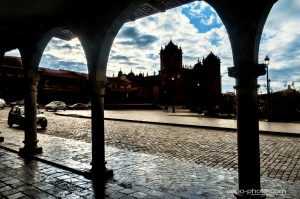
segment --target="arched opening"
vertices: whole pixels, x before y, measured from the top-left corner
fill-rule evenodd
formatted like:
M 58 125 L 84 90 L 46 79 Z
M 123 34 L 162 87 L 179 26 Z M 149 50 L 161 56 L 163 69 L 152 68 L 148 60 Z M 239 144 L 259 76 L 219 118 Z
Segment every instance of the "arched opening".
M 204 2 L 195 2 L 182 7 L 171 10 L 131 22 L 126 23 L 119 32 L 112 46 L 107 71 L 107 76 L 116 77 L 118 73 L 128 78 L 132 75 L 146 79 L 150 77 L 158 76 L 160 68 L 160 59 L 159 52 L 161 48 L 168 44 L 170 40 L 183 50 L 183 64 L 188 65 L 186 68 L 193 67 L 199 58 L 206 57 L 211 51 L 219 56 L 222 62 L 222 66 L 220 75 L 224 76 L 223 82 L 227 83 L 223 91 L 225 92 L 233 90 L 233 80 L 228 78 L 226 74 L 227 67 L 232 66 L 232 56 L 229 42 L 225 28 L 215 11 L 209 5 Z M 158 154 L 165 157 L 175 156 L 184 160 L 205 165 L 212 164 L 213 159 L 217 159 L 233 169 L 237 169 L 237 164 L 235 148 L 236 144 L 234 135 L 226 141 L 216 135 L 212 148 L 218 145 L 227 145 L 223 143 L 228 141 L 227 146 L 232 155 L 230 161 L 226 162 L 221 150 L 205 149 L 201 148 L 201 141 L 196 143 L 195 140 L 197 130 L 189 132 L 171 127 L 159 127 L 149 124 L 134 124 L 118 122 L 106 121 L 106 140 L 108 144 L 122 149 L 126 149 L 153 154 Z M 156 118 L 155 122 L 161 122 L 158 115 L 149 113 L 146 115 L 137 112 L 130 115 L 130 120 L 140 120 L 146 117 Z M 185 121 L 195 116 L 180 112 L 178 112 Z M 183 151 L 191 150 L 193 150 L 194 155 L 184 158 Z M 198 17 L 196 11 L 201 9 L 206 10 L 207 15 Z M 196 157 L 200 150 L 204 150 L 203 154 L 212 154 L 205 158 Z M 140 93 L 145 93 L 145 87 L 141 86 Z M 172 139 L 172 135 L 181 139 Z M 170 118 L 170 111 L 165 116 Z M 203 135 L 210 132 L 203 130 Z M 168 144 L 172 146 L 165 146 Z
M 74 38 L 68 41 L 59 39 L 54 37 L 48 44 L 44 52 L 40 62 L 39 73 L 38 95 L 38 99 L 39 103 L 46 105 L 52 101 L 64 101 L 67 105 L 71 105 L 77 103 L 88 103 L 90 99 L 88 89 L 88 72 L 85 55 L 82 47 L 78 39 Z
M 299 66 L 300 60 L 300 42 L 299 44 L 300 35 L 297 26 L 300 15 L 298 11 L 300 7 L 299 2 L 293 1 L 281 0 L 274 5 L 265 24 L 260 45 L 259 58 L 260 63 L 264 63 L 267 55 L 269 58 L 269 63 L 267 63 L 268 77 L 267 74 L 258 78 L 258 82 L 260 86 L 259 91 L 259 115 L 261 120 L 267 119 L 272 122 L 290 122 L 285 125 L 287 126 L 291 126 L 300 120 L 300 116 L 299 112 L 300 106 L 299 102 L 300 96 L 300 86 L 299 88 L 300 78 Z M 282 168 L 286 161 L 287 156 L 283 151 L 281 145 L 282 141 L 282 137 L 275 137 L 273 138 L 279 140 L 273 144 L 274 148 L 271 153 L 277 154 L 277 158 L 276 163 L 272 162 L 267 162 L 262 169 L 262 175 L 274 178 L 279 178 L 285 181 L 297 181 L 297 176 L 299 177 L 299 168 L 294 167 L 289 169 L 294 173 L 298 173 L 298 175 L 293 176 L 289 175 L 289 171 L 286 169 L 282 169 L 280 175 L 270 171 Z M 269 145 L 265 140 L 270 138 L 266 136 L 261 136 L 261 155 L 262 163 L 267 158 Z M 297 142 L 292 141 L 288 144 L 292 148 L 298 146 Z M 295 164 L 299 164 L 299 160 L 295 160 Z M 293 157 L 289 157 L 288 159 L 293 159 Z
M 19 50 L 15 49 L 16 50 L 12 50 L 5 53 L 3 58 L 1 61 L 1 79 L 0 86 L 1 98 L 5 99 L 7 106 L 9 106 L 11 102 L 18 103 L 24 103 L 24 99 L 23 86 L 22 88 L 23 82 L 23 69 L 22 62 Z
M 293 89 L 300 90 L 299 73 L 298 67 L 300 60 L 300 52 L 299 54 L 300 47 L 299 40 L 300 34 L 296 27 L 297 21 L 300 14 L 296 11 L 299 7 L 299 2 L 293 1 L 281 0 L 276 3 L 273 7 L 267 20 L 263 30 L 262 39 L 260 44 L 259 59 L 261 63 L 264 63 L 264 60 L 267 54 L 270 59 L 269 68 L 269 72 L 271 83 L 271 89 L 273 92 L 285 89 L 294 82 Z M 266 76 L 259 77 L 259 83 L 262 87 L 261 89 L 262 93 L 266 93 Z M 284 8 L 288 8 L 288 12 L 283 10 Z M 288 21 L 284 20 L 288 18 Z
M 300 96 L 300 74 L 299 70 L 300 56 L 300 46 L 299 41 L 300 35 L 297 29 L 297 20 L 300 16 L 299 12 L 296 10 L 300 7 L 299 2 L 292 2 L 283 0 L 277 2 L 272 9 L 267 21 L 262 35 L 262 39 L 260 44 L 259 59 L 263 64 L 267 55 L 269 58 L 269 62 L 267 66 L 267 75 L 263 76 L 258 79 L 260 85 L 259 94 L 259 111 L 261 119 L 267 118 L 268 120 L 279 121 L 300 121 L 300 106 L 299 102 Z M 285 7 L 289 11 L 282 11 Z M 288 21 L 283 19 L 289 19 Z
M 238 117 L 238 126 L 239 167 L 240 174 L 239 190 L 250 190 L 260 191 L 260 173 L 258 123 L 256 110 L 257 106 L 257 76 L 259 73 L 257 66 L 257 44 L 260 33 L 261 25 L 257 24 L 261 22 L 261 14 L 266 14 L 263 10 L 271 7 L 270 4 L 276 1 L 257 1 L 251 2 L 225 1 L 211 1 L 219 5 L 219 11 L 224 11 L 224 15 L 227 20 L 227 24 L 229 27 L 234 57 L 235 65 L 232 76 L 236 78 L 237 87 L 239 112 Z M 110 48 L 111 40 L 119 27 L 113 27 L 107 31 L 106 26 L 102 24 L 96 27 L 105 26 L 100 32 L 103 34 L 97 38 L 93 34 L 98 32 L 89 31 L 94 28 L 95 23 L 92 23 L 93 26 L 85 32 L 86 39 L 85 46 L 90 47 L 90 53 L 88 57 L 90 69 L 97 73 L 92 75 L 93 97 L 93 113 L 92 120 L 94 125 L 92 126 L 93 136 L 93 140 L 94 151 L 101 150 L 101 153 L 95 153 L 92 159 L 98 162 L 93 165 L 94 171 L 100 170 L 97 174 L 104 174 L 100 172 L 106 172 L 104 155 L 105 150 L 104 137 L 104 110 L 103 105 L 107 58 Z M 33 116 L 35 113 L 36 89 L 36 78 L 27 70 L 27 85 L 26 105 L 30 108 L 29 113 Z M 28 152 L 33 152 L 37 141 L 36 136 L 32 136 L 35 132 L 28 131 L 29 139 L 24 143 L 29 145 Z M 28 66 L 35 65 L 38 60 L 34 60 L 35 53 L 29 52 L 29 55 L 24 57 Z M 27 130 L 36 125 L 35 117 L 32 117 L 28 120 L 29 124 Z M 192 173 L 190 180 L 194 177 L 194 164 L 187 173 Z M 156 168 L 161 158 L 157 158 L 157 160 L 151 168 Z M 208 193 L 201 194 L 196 187 L 197 194 L 207 198 Z M 224 176 L 217 176 L 217 184 L 220 180 L 227 179 Z M 173 1 L 162 1 L 162 2 L 171 6 Z M 172 161 L 170 165 L 175 172 L 181 173 L 176 170 Z M 202 181 L 195 184 L 199 185 L 205 184 L 209 181 Z M 164 11 L 158 4 L 154 5 L 160 11 Z M 234 175 L 229 175 L 231 180 L 229 184 L 234 184 L 232 177 Z M 174 182 L 169 180 L 165 181 L 172 186 Z M 134 136 L 133 142 L 139 142 L 138 138 Z M 209 17 L 206 23 L 209 24 L 213 18 Z M 94 17 L 97 13 L 93 13 L 87 17 Z M 180 179 L 179 182 L 189 182 L 184 179 Z M 191 136 L 189 140 L 194 141 L 195 137 Z M 149 144 L 156 148 L 155 142 Z M 117 9 L 113 10 L 118 13 L 121 9 Z M 179 146 L 182 143 L 176 143 L 175 147 Z M 126 166 L 130 165 L 137 166 L 130 162 Z M 99 41 L 101 36 L 104 35 L 103 40 Z M 153 162 L 145 162 L 146 166 Z M 104 175 L 96 175 L 102 179 Z M 248 194 L 240 197 L 247 198 Z M 30 46 L 23 46 L 33 50 Z M 219 140 L 223 141 L 224 135 Z M 210 187 L 202 187 L 205 190 Z M 135 170 L 138 174 L 140 169 Z M 115 8 L 112 4 L 110 8 Z M 68 17 L 68 21 L 73 19 Z M 147 91 L 142 91 L 148 95 Z M 223 145 L 220 145 L 221 149 L 223 149 Z M 142 44 L 145 38 L 142 38 Z M 212 153 L 217 150 L 211 150 Z M 109 41 L 105 41 L 108 37 Z M 129 160 L 125 158 L 121 160 Z M 71 15 L 71 12 L 66 13 Z M 94 52 L 95 48 L 98 51 Z M 119 139 L 124 139 L 124 136 Z M 221 193 L 222 197 L 225 194 Z M 143 178 L 148 180 L 150 178 Z
M 222 77 L 221 82 L 221 89 L 220 93 L 228 93 L 233 91 L 234 80 L 227 75 L 227 68 L 233 65 L 232 60 L 232 55 L 229 41 L 226 30 L 221 20 L 214 9 L 208 4 L 204 2 L 194 2 L 180 7 L 130 22 L 125 23 L 116 37 L 111 49 L 108 63 L 107 76 L 116 78 L 120 71 L 123 76 L 132 81 L 133 87 L 131 90 L 135 89 L 130 96 L 133 96 L 132 103 L 156 103 L 162 105 L 163 92 L 161 87 L 160 96 L 155 100 L 147 98 L 147 96 L 156 96 L 142 90 L 149 90 L 149 85 L 153 87 L 157 84 L 161 84 L 160 80 L 161 76 L 160 71 L 161 71 L 160 50 L 165 47 L 171 41 L 183 51 L 182 58 L 178 62 L 186 73 L 190 73 L 199 60 L 201 63 L 211 52 L 221 59 L 221 64 L 220 71 L 218 75 Z M 186 105 L 188 99 L 181 99 L 183 95 L 191 95 L 194 91 L 190 88 L 200 82 L 195 80 L 183 86 L 189 88 L 190 92 L 180 92 L 178 99 L 182 105 Z M 214 85 L 207 89 L 209 91 L 214 89 Z M 211 82 L 206 85 L 211 85 L 215 82 Z M 141 76 L 146 78 L 138 78 Z M 158 77 L 155 80 L 154 76 Z

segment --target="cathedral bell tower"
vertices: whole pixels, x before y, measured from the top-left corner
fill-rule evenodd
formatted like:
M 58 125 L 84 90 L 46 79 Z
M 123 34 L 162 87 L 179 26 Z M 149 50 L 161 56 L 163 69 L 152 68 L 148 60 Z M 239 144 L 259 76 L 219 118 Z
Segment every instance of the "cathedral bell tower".
M 161 71 L 162 73 L 166 72 L 169 73 L 173 73 L 180 72 L 182 68 L 182 49 L 177 47 L 170 39 L 170 42 L 166 45 L 164 49 L 162 48 L 160 52 L 161 66 Z
M 161 48 L 160 55 L 161 66 L 160 69 L 159 74 L 161 81 L 162 85 L 161 86 L 161 98 L 163 103 L 171 105 L 180 104 L 184 102 L 184 88 L 182 76 L 182 49 L 176 45 L 170 39 L 170 42 L 164 47 L 166 48 Z

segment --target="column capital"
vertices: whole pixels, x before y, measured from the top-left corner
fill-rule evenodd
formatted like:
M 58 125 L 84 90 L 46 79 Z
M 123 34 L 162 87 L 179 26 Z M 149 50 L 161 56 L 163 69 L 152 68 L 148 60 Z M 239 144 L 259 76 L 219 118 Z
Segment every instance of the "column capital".
M 38 83 L 38 79 L 35 77 L 31 77 L 33 78 L 27 77 L 28 78 L 24 77 L 24 80 L 27 85 L 37 85 Z
M 246 78 L 251 78 L 255 77 L 256 78 L 258 77 L 266 74 L 266 64 L 254 64 L 250 65 L 242 65 L 230 67 L 226 68 L 228 69 L 228 73 L 229 77 L 232 77 L 237 79 Z
M 104 80 L 100 80 L 102 81 L 96 80 L 89 80 L 89 82 L 91 89 L 92 95 L 96 95 L 102 97 L 106 96 L 105 95 L 105 90 L 106 82 L 108 81 Z

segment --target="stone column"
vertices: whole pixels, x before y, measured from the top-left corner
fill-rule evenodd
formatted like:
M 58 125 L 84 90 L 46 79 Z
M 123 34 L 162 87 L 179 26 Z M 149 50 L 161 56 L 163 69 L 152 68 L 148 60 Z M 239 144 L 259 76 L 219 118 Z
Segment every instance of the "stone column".
M 0 51 L 0 66 L 2 63 L 2 61 L 5 54 L 5 51 L 1 50 Z M 4 137 L 0 136 L 0 142 L 3 142 L 4 141 Z M 1 134 L 1 130 L 0 132 Z
M 103 41 L 98 43 L 99 40 L 90 35 L 83 35 L 79 38 L 82 44 L 85 51 L 89 73 L 89 81 L 91 101 L 91 122 L 92 130 L 91 134 L 92 142 L 92 160 L 91 164 L 92 166 L 91 171 L 88 175 L 93 179 L 96 184 L 100 183 L 105 182 L 107 178 L 111 177 L 113 174 L 112 170 L 108 170 L 106 167 L 105 154 L 105 143 L 104 120 L 104 98 L 105 94 L 106 68 L 107 62 L 110 46 L 103 47 Z
M 263 65 L 258 64 L 258 53 L 260 40 L 264 24 L 271 8 L 277 0 L 251 1 L 218 1 L 208 0 L 208 3 L 211 3 L 217 11 L 227 30 L 231 44 L 234 63 L 234 67 L 229 68 L 229 76 L 236 78 L 237 116 L 237 132 L 238 154 L 238 165 L 239 189 L 236 195 L 237 198 L 262 198 L 266 196 L 260 193 L 261 189 L 260 176 L 260 160 L 259 137 L 258 106 L 257 102 L 258 98 L 257 93 L 257 77 L 265 73 Z
M 22 156 L 30 156 L 36 154 L 38 154 L 42 152 L 42 148 L 37 146 L 38 141 L 37 138 L 37 80 L 35 77 L 31 77 L 30 74 L 28 74 L 30 70 L 26 69 L 24 71 L 24 84 L 25 116 L 25 122 L 24 126 L 25 136 L 23 143 L 24 143 L 24 147 L 19 149 L 19 154 Z
M 37 72 L 39 64 L 43 51 L 44 47 L 46 46 L 47 42 L 43 42 L 44 46 L 37 42 L 32 42 L 25 45 L 20 48 L 20 52 L 21 54 L 23 67 L 24 77 L 24 89 L 25 111 L 25 122 L 24 124 L 25 138 L 23 142 L 25 147 L 19 149 L 19 155 L 29 157 L 35 154 L 38 154 L 42 152 L 42 148 L 37 146 L 38 141 L 37 136 L 37 87 L 38 81 L 37 76 Z M 30 40 L 26 41 L 29 42 Z
M 96 184 L 106 182 L 107 179 L 113 175 L 113 171 L 106 168 L 105 153 L 105 143 L 104 120 L 104 100 L 105 90 L 106 74 L 106 70 L 110 49 L 113 42 L 114 38 L 122 24 L 114 25 L 108 20 L 107 25 L 103 25 L 103 29 L 85 31 L 84 33 L 78 33 L 80 41 L 82 45 L 85 52 L 89 74 L 89 80 L 91 100 L 92 132 L 92 161 L 91 163 L 92 167 L 90 175 Z
M 37 146 L 38 141 L 37 136 L 37 80 L 34 78 L 30 78 L 25 76 L 25 70 L 24 76 L 25 80 L 24 82 L 25 112 L 25 121 L 24 128 L 25 132 L 24 147 L 19 149 L 19 154 L 22 156 L 30 156 L 36 154 L 38 154 L 42 152 L 42 148 Z
M 4 141 L 4 137 L 0 136 L 0 142 L 3 142 Z M 0 132 L 1 134 L 1 130 Z
M 91 170 L 93 179 L 97 180 L 104 180 L 112 176 L 113 174 L 112 170 L 108 170 L 106 167 L 105 154 L 105 143 L 104 120 L 104 107 L 105 85 L 105 81 L 90 80 L 91 92 L 91 101 L 92 109 L 91 107 L 92 125 L 92 163 L 91 161 L 92 168 Z
M 4 50 L 0 50 L 0 64 L 3 64 L 1 63 L 3 58 L 5 54 L 5 51 Z
M 259 87 L 257 84 L 257 76 L 265 73 L 264 66 L 259 64 L 249 63 L 249 65 L 240 65 L 230 68 L 229 69 L 229 76 L 236 78 L 236 83 L 235 90 L 236 88 L 237 106 L 237 132 L 238 154 L 238 163 L 239 185 L 239 192 L 235 195 L 239 198 L 244 198 L 255 196 L 256 198 L 265 197 L 264 195 L 256 195 L 255 191 L 258 192 L 261 190 L 260 177 L 260 161 L 259 138 L 259 128 L 257 106 L 257 88 Z M 255 190 L 254 192 L 248 194 L 244 192 L 248 190 Z
M 111 9 L 107 13 L 106 17 L 97 19 L 91 14 L 92 20 L 88 19 L 85 23 L 81 24 L 76 28 L 74 33 L 77 35 L 83 47 L 86 56 L 89 73 L 89 79 L 91 90 L 92 120 L 92 167 L 91 172 L 94 182 L 100 181 L 101 183 L 114 173 L 106 168 L 105 154 L 104 125 L 104 100 L 107 64 L 111 47 L 116 36 L 123 25 L 136 8 L 143 4 L 146 0 L 133 0 L 131 1 L 123 1 L 117 4 Z

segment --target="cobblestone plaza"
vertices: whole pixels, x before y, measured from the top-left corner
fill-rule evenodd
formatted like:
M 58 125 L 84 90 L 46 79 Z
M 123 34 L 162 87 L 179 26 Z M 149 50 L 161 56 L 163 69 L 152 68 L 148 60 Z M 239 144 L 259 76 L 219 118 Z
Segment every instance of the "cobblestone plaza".
M 114 179 L 107 184 L 107 188 L 105 193 L 107 198 L 233 198 L 233 190 L 237 190 L 237 170 L 236 135 L 235 131 L 225 130 L 193 128 L 186 127 L 105 120 L 106 152 L 107 166 L 115 171 Z M 2 197 L 17 198 L 27 197 L 40 198 L 53 198 L 57 197 L 70 198 L 91 198 L 95 197 L 91 181 L 77 174 L 62 170 L 39 161 L 33 161 L 26 165 L 23 159 L 12 153 L 1 149 L 1 184 L 0 192 Z M 90 119 L 86 118 L 59 116 L 51 112 L 46 112 L 49 124 L 46 130 L 38 129 L 39 145 L 43 147 L 43 154 L 37 155 L 39 159 L 55 163 L 81 171 L 86 171 L 90 169 L 91 154 L 90 131 Z M 261 154 L 262 188 L 268 190 L 267 196 L 281 198 L 296 198 L 300 195 L 299 184 L 300 151 L 299 136 L 285 136 L 278 134 L 271 135 L 261 135 Z M 1 146 L 16 152 L 22 145 L 24 132 L 16 126 L 8 129 L 7 122 L 8 109 L 1 111 L 0 127 L 5 140 Z M 26 172 L 38 177 L 29 180 L 18 174 Z M 281 190 L 285 193 L 274 193 L 274 190 Z M 32 192 L 27 190 L 36 190 Z

